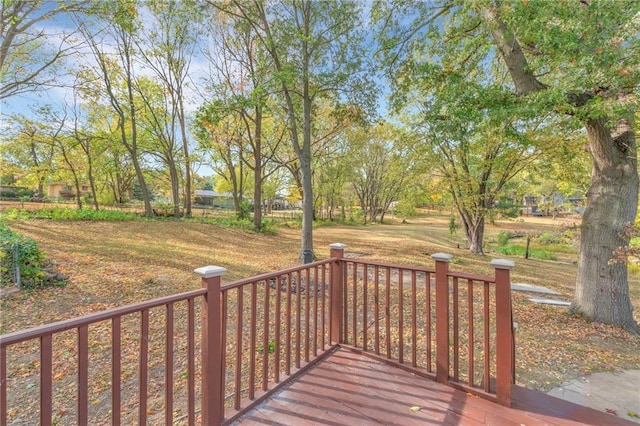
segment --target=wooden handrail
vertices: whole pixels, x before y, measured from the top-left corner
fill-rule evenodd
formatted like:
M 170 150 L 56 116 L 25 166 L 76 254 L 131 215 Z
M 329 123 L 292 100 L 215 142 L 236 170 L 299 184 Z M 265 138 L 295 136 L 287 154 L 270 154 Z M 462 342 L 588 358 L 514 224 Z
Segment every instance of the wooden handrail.
M 7 346 L 64 331 L 77 328 L 121 316 L 165 305 L 198 297 L 206 294 L 206 289 L 199 289 L 174 295 L 154 299 L 104 311 L 79 317 L 47 324 L 29 329 L 6 334 L 0 336 L 0 345 Z

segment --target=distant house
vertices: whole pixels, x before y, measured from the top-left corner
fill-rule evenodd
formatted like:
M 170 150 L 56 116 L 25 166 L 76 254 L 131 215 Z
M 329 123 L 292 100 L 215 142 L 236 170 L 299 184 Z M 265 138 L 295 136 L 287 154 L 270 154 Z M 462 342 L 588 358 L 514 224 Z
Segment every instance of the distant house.
M 228 192 L 223 193 L 211 190 L 194 190 L 195 202 L 196 205 L 214 207 L 218 208 L 233 209 L 233 194 Z
M 47 197 L 51 199 L 72 199 L 76 197 L 75 190 L 75 186 L 71 185 L 67 182 L 52 182 L 47 185 Z M 82 196 L 86 195 L 90 195 L 90 187 L 88 183 L 80 185 L 80 195 Z
M 570 204 L 575 212 L 582 214 L 584 211 L 584 197 L 577 195 L 567 197 L 566 195 L 555 191 L 550 197 L 544 196 L 538 197 L 529 195 L 523 196 L 523 215 L 543 216 L 551 214 L 552 211 L 558 212 L 563 210 L 563 206 Z M 543 205 L 546 211 L 540 210 Z

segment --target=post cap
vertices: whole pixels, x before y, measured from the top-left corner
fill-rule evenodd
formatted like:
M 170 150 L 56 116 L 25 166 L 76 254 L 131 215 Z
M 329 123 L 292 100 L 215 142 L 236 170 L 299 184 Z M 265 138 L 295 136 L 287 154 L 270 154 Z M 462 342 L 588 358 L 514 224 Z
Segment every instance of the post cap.
M 226 269 L 222 267 L 218 266 L 209 265 L 195 269 L 194 272 L 200 276 L 205 279 L 224 275 Z
M 333 243 L 331 244 L 330 245 L 330 249 L 344 249 L 348 246 L 346 244 L 342 243 Z
M 497 269 L 505 269 L 510 270 L 514 268 L 516 263 L 510 260 L 502 259 L 493 259 L 491 262 L 491 266 Z
M 448 263 L 453 257 L 453 255 L 452 254 L 444 253 L 436 253 L 431 255 L 432 259 L 434 259 L 436 261 L 442 262 L 446 262 Z

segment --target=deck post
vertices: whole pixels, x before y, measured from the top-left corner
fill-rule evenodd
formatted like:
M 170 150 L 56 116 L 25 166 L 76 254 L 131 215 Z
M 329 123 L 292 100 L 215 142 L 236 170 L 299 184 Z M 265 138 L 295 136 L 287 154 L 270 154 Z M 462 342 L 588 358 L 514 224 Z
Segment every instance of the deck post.
M 449 296 L 448 273 L 448 263 L 454 257 L 450 254 L 444 253 L 436 253 L 431 256 L 435 260 L 436 282 L 436 381 L 444 384 L 448 383 L 449 373 Z
M 342 342 L 343 338 L 342 332 L 343 330 L 343 294 L 344 262 L 341 260 L 344 255 L 344 250 L 347 246 L 342 243 L 334 243 L 330 245 L 330 257 L 338 260 L 331 264 L 330 306 L 330 340 L 331 344 L 336 344 Z
M 511 389 L 513 381 L 513 370 L 515 363 L 513 348 L 514 348 L 510 278 L 510 270 L 516 266 L 513 261 L 501 259 L 495 259 L 491 261 L 491 265 L 495 270 L 496 298 L 496 395 L 499 402 L 506 406 L 510 406 L 511 402 Z
M 204 295 L 202 306 L 202 405 L 201 409 L 203 425 L 220 425 L 224 419 L 223 376 L 222 319 L 221 278 L 227 269 L 217 266 L 205 266 L 194 270 L 195 274 L 201 275 L 202 287 L 207 289 L 207 294 Z M 193 375 L 196 372 L 188 372 Z

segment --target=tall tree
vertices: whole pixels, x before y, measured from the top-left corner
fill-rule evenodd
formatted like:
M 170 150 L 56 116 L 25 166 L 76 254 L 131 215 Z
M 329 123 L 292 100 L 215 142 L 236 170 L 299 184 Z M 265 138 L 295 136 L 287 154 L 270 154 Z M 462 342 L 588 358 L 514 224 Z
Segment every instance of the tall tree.
M 89 124 L 87 119 L 87 115 L 83 115 L 79 103 L 79 94 L 74 91 L 74 102 L 72 106 L 72 117 L 73 123 L 70 137 L 74 139 L 83 152 L 85 158 L 87 170 L 87 177 L 89 181 L 93 204 L 96 211 L 99 210 L 98 192 L 96 182 L 96 172 L 94 167 L 95 159 L 95 154 L 100 151 L 97 146 L 99 138 L 94 129 L 89 129 Z
M 304 251 L 313 251 L 313 230 L 314 202 L 312 180 L 312 124 L 316 102 L 325 97 L 339 103 L 340 99 L 363 97 L 369 93 L 366 89 L 362 59 L 365 51 L 360 23 L 362 15 L 361 7 L 358 3 L 347 1 L 322 2 L 305 0 L 286 0 L 268 3 L 260 1 L 247 2 L 234 0 L 229 4 L 212 2 L 216 7 L 250 25 L 260 39 L 271 60 L 275 77 L 280 87 L 293 147 L 300 165 L 303 203 L 303 213 L 301 247 L 301 258 Z
M 637 18 L 640 11 L 640 3 L 634 0 L 608 1 L 604 0 L 543 2 L 486 0 L 475 2 L 437 2 L 397 1 L 379 8 L 376 15 L 388 36 L 383 45 L 387 50 L 389 63 L 399 67 L 400 85 L 419 78 L 423 71 L 433 69 L 433 64 L 441 63 L 444 73 L 453 72 L 459 67 L 473 62 L 479 71 L 494 65 L 510 77 L 511 96 L 525 116 L 555 114 L 560 118 L 581 123 L 588 137 L 593 163 L 586 210 L 583 217 L 580 253 L 573 309 L 596 321 L 619 325 L 638 332 L 630 301 L 626 264 L 609 262 L 615 248 L 628 245 L 628 236 L 624 232 L 625 224 L 633 222 L 636 216 L 638 200 L 637 150 L 634 129 L 634 112 L 637 106 L 637 90 L 640 79 L 640 22 Z M 435 45 L 459 53 L 455 62 L 442 63 L 430 51 Z
M 44 187 L 45 181 L 53 175 L 55 168 L 55 148 L 52 140 L 47 133 L 46 124 L 32 118 L 28 118 L 22 114 L 10 116 L 9 127 L 2 135 L 3 145 L 2 156 L 7 162 L 18 166 L 23 171 L 17 181 L 28 182 L 37 186 L 36 196 L 40 198 L 45 197 Z M 34 111 L 35 116 L 46 114 L 49 108 L 45 107 Z
M 78 209 L 82 209 L 82 181 L 84 181 L 84 167 L 83 156 L 80 155 L 78 141 L 70 135 L 68 123 L 69 118 L 66 106 L 65 104 L 60 110 L 55 111 L 50 108 L 40 111 L 40 122 L 47 123 L 46 130 L 47 135 L 62 160 L 59 169 L 65 168 L 72 178 L 75 191 L 76 204 Z
M 181 141 L 184 166 L 184 204 L 186 216 L 191 216 L 192 192 L 192 171 L 187 124 L 187 114 L 185 106 L 185 92 L 188 83 L 191 61 L 194 56 L 200 30 L 202 15 L 197 2 L 192 0 L 148 0 L 147 4 L 152 13 L 150 19 L 145 19 L 143 41 L 139 49 L 140 53 L 164 87 L 168 95 L 166 104 L 169 113 L 166 117 L 166 137 Z
M 168 175 L 174 216 L 180 217 L 180 175 L 178 163 L 181 157 L 183 147 L 176 138 L 175 119 L 173 103 L 164 87 L 147 78 L 139 78 L 136 82 L 136 89 L 141 100 L 140 116 L 138 121 L 141 131 L 141 136 L 146 138 L 149 143 L 143 148 L 149 155 L 160 161 Z
M 60 85 L 59 66 L 61 62 L 75 51 L 74 29 L 53 34 L 44 29 L 43 24 L 52 22 L 55 17 L 74 12 L 81 12 L 90 4 L 88 0 L 47 1 L 43 0 L 1 0 L 0 5 L 0 100 L 24 93 Z
M 117 125 L 120 135 L 120 141 L 129 153 L 136 173 L 136 177 L 141 191 L 144 204 L 145 215 L 153 216 L 150 194 L 145 179 L 142 162 L 142 153 L 138 138 L 138 103 L 135 97 L 136 91 L 136 83 L 133 33 L 137 30 L 137 13 L 135 2 L 131 0 L 116 0 L 99 5 L 101 10 L 108 18 L 102 40 L 98 40 L 95 35 L 87 26 L 83 26 L 81 31 L 95 60 L 96 67 L 94 77 L 102 83 L 96 87 L 94 79 L 94 90 L 106 99 L 117 117 Z M 114 43 L 115 53 L 112 57 L 105 49 L 108 41 Z
M 264 48 L 252 28 L 225 15 L 219 14 L 210 20 L 213 37 L 213 43 L 207 54 L 210 62 L 215 70 L 212 76 L 213 95 L 216 99 L 215 104 L 219 115 L 235 115 L 246 128 L 241 134 L 243 138 L 242 160 L 253 173 L 253 198 L 254 210 L 253 221 L 255 229 L 259 230 L 262 226 L 262 211 L 263 181 L 277 169 L 266 167 L 271 162 L 282 139 L 265 133 L 271 114 L 268 104 L 274 84 L 268 72 Z
M 364 217 L 364 223 L 377 221 L 379 216 L 381 223 L 384 219 L 384 213 L 397 198 L 408 175 L 412 173 L 408 158 L 406 158 L 406 151 L 402 149 L 401 134 L 389 124 L 382 124 L 368 129 L 358 129 L 348 133 L 350 145 L 348 156 L 351 170 L 349 180 L 357 194 Z
M 245 187 L 244 183 L 245 175 L 243 157 L 244 142 L 242 134 L 245 129 L 238 116 L 225 114 L 220 117 L 219 113 L 226 108 L 218 108 L 214 103 L 200 108 L 196 117 L 196 136 L 203 150 L 212 154 L 214 172 L 227 183 L 233 195 L 234 208 L 237 213 L 241 213 L 240 207 L 244 196 Z

